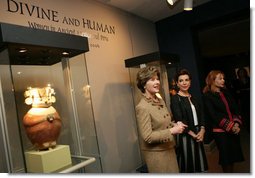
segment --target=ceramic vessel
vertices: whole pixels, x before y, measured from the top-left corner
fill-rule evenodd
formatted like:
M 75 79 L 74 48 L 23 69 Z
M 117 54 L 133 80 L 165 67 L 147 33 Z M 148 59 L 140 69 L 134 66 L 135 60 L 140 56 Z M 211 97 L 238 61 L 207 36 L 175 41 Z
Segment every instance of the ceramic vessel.
M 59 115 L 55 108 L 51 104 L 55 102 L 54 91 L 50 86 L 43 88 L 29 88 L 25 93 L 25 97 L 27 97 L 25 101 L 26 104 L 31 104 L 32 108 L 26 113 L 23 119 L 23 124 L 27 135 L 29 139 L 35 147 L 36 149 L 43 150 L 50 148 L 54 148 L 56 146 L 58 137 L 59 137 L 61 129 L 61 120 Z

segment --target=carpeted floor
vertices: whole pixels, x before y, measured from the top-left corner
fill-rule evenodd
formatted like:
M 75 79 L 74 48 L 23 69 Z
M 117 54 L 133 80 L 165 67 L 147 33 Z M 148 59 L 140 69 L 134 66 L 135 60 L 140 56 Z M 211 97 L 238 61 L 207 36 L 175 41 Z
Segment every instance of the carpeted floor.
M 250 151 L 251 151 L 251 144 L 250 135 L 247 130 L 243 129 L 241 133 L 240 134 L 242 147 L 245 158 L 245 160 L 244 162 L 236 163 L 234 168 L 234 172 L 236 173 L 240 173 L 251 174 L 252 170 L 251 169 L 251 162 L 252 158 L 251 157 L 252 155 Z M 215 144 L 212 144 L 211 149 L 207 149 L 209 148 L 207 146 L 206 152 L 208 163 L 209 168 L 207 173 L 202 173 L 203 175 L 212 174 L 210 175 L 217 174 L 218 173 L 222 175 L 223 174 L 221 166 L 218 163 L 218 152 L 217 148 Z M 137 169 L 136 172 L 139 173 L 148 173 L 146 165 L 143 165 L 143 166 Z
M 237 173 L 251 173 L 251 156 L 252 154 L 250 153 L 251 147 L 250 135 L 247 130 L 243 129 L 241 133 L 240 134 L 241 138 L 241 142 L 243 151 L 245 157 L 245 161 L 244 162 L 236 163 L 234 167 L 234 172 Z M 220 165 L 218 165 L 218 151 L 216 147 L 216 145 L 211 151 L 207 151 L 206 153 L 208 161 L 209 167 L 208 173 L 222 173 L 222 169 Z

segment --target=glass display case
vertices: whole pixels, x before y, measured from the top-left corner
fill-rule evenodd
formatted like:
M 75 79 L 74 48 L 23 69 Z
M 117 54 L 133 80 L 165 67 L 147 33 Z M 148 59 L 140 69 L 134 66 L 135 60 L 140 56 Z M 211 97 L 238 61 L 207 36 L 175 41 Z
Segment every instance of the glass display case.
M 129 70 L 130 80 L 133 93 L 134 103 L 135 107 L 137 105 L 141 98 L 141 93 L 139 89 L 137 88 L 136 83 L 136 75 L 140 68 L 147 66 L 157 66 L 160 70 L 160 77 L 161 87 L 160 94 L 163 98 L 165 101 L 168 108 L 170 108 L 170 90 L 174 87 L 172 83 L 173 78 L 175 73 L 178 68 L 179 62 L 179 56 L 175 54 L 158 52 L 154 52 L 152 53 L 135 57 L 131 58 L 125 60 L 125 65 Z
M 0 172 L 29 172 L 28 163 L 25 153 L 30 151 L 43 152 L 56 149 L 57 145 L 67 145 L 70 151 L 71 164 L 64 168 L 80 165 L 85 160 L 95 159 L 89 163 L 73 170 L 75 172 L 102 172 L 100 156 L 91 100 L 90 87 L 88 79 L 85 52 L 89 51 L 87 38 L 79 36 L 47 31 L 8 24 L 0 24 L 1 28 L 0 51 L 0 149 Z M 42 119 L 37 122 L 31 115 L 31 106 L 36 110 L 43 109 L 45 113 L 45 108 L 51 108 L 51 111 L 47 111 L 47 117 L 36 114 L 34 114 Z M 60 131 L 56 131 L 57 139 L 46 141 L 43 137 L 53 134 L 52 125 L 56 121 Z M 45 130 L 45 127 L 51 127 L 51 130 L 45 132 L 39 131 L 39 139 L 43 140 L 42 144 L 37 141 L 32 141 L 27 130 L 30 130 L 33 139 L 36 135 L 35 130 Z M 45 123 L 50 126 L 42 126 L 37 123 Z M 26 121 L 28 113 L 31 117 Z M 62 170 L 56 170 L 60 172 L 66 172 Z M 51 112 L 52 108 L 56 109 Z M 44 145 L 43 147 L 37 145 Z

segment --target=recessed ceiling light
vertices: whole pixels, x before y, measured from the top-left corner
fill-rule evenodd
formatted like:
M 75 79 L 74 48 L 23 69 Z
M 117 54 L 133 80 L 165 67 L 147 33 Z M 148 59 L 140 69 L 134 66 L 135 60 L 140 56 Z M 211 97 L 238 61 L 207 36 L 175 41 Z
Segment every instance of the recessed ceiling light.
M 67 52 L 62 52 L 63 55 L 69 55 L 69 53 Z
M 28 49 L 23 48 L 19 49 L 20 54 L 21 53 L 24 53 L 28 51 L 26 50 Z
M 167 0 L 167 2 L 171 5 L 172 5 L 178 0 Z

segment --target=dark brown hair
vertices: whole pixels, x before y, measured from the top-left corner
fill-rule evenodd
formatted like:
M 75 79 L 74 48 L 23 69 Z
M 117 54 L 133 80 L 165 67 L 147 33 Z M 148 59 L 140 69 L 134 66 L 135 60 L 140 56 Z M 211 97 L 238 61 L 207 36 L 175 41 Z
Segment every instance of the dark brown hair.
M 192 79 L 192 77 L 190 73 L 187 69 L 180 69 L 176 74 L 174 79 L 175 79 L 176 84 L 178 81 L 179 76 L 184 75 L 188 75 L 190 80 Z
M 147 67 L 140 69 L 140 70 L 137 74 L 137 86 L 143 94 L 144 92 L 145 94 L 145 90 L 144 86 L 145 86 L 147 81 L 151 79 L 152 77 L 156 75 L 157 75 L 159 79 L 160 77 L 160 73 L 157 67 L 153 66 L 147 66 Z

